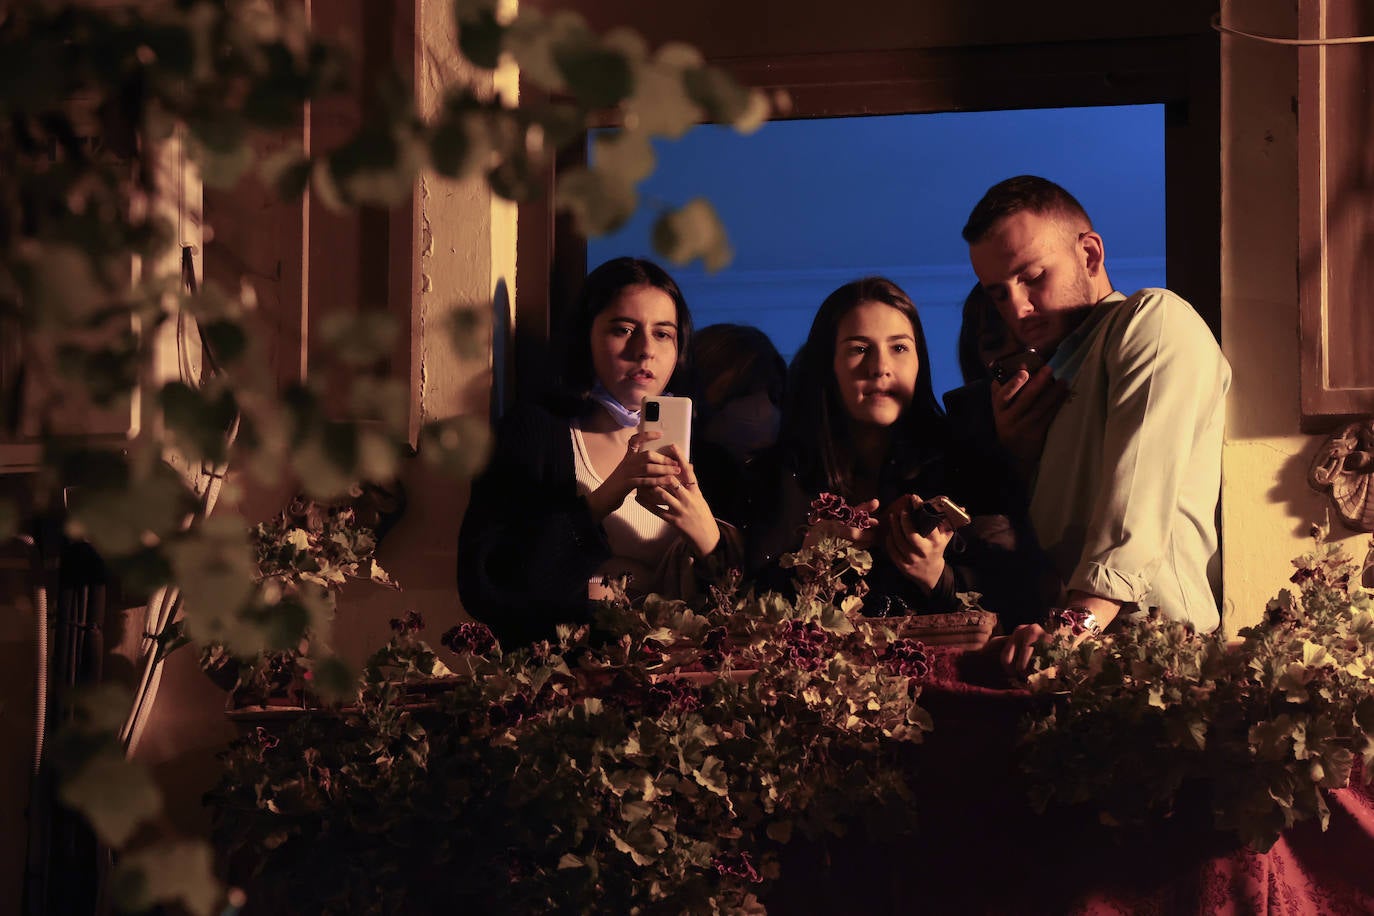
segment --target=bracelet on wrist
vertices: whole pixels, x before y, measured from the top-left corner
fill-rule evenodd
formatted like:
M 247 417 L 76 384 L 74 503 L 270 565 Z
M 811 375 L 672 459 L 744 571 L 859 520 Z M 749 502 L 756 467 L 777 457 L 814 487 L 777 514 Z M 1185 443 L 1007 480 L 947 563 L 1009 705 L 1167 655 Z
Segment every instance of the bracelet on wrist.
M 1052 631 L 1060 629 L 1068 629 L 1074 637 L 1086 634 L 1094 636 L 1100 635 L 1102 629 L 1093 611 L 1085 606 L 1081 605 L 1072 605 L 1068 607 L 1051 609 L 1048 628 Z

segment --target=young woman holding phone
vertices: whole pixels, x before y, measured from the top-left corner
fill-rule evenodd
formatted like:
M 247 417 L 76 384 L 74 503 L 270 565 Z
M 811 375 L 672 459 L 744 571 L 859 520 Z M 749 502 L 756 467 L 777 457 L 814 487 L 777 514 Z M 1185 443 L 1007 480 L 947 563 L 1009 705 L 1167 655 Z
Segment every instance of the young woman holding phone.
M 941 495 L 978 512 L 978 492 L 947 453 L 949 429 L 933 390 L 926 340 L 917 310 L 906 293 L 888 279 L 869 277 L 839 287 L 822 302 L 806 340 L 791 364 L 779 443 L 769 467 L 758 480 L 747 523 L 750 562 L 766 585 L 777 577 L 776 557 L 801 545 L 805 537 L 817 538 L 818 528 L 805 526 L 808 504 L 822 492 L 835 493 L 851 505 L 868 511 L 879 524 L 865 529 L 833 523 L 828 533 L 848 537 L 869 550 L 874 560 L 863 612 L 881 616 L 938 613 L 958 608 L 958 592 L 977 589 L 976 567 L 982 557 L 972 525 L 955 539 L 956 518 L 926 519 L 921 509 Z
M 678 285 L 658 266 L 646 260 L 618 257 L 589 273 L 570 319 L 558 392 L 543 405 L 520 405 L 501 419 L 488 469 L 473 483 L 471 501 L 459 534 L 458 587 L 467 612 L 488 624 L 507 647 L 551 637 L 558 622 L 582 623 L 590 620 L 590 600 L 603 595 L 600 579 L 629 573 L 633 591 L 673 594 L 691 588 L 696 578 L 711 577 L 733 543 L 713 516 L 687 455 L 674 444 L 661 451 L 653 446 L 663 433 L 640 430 L 639 410 L 644 399 L 660 396 L 683 379 L 693 321 Z

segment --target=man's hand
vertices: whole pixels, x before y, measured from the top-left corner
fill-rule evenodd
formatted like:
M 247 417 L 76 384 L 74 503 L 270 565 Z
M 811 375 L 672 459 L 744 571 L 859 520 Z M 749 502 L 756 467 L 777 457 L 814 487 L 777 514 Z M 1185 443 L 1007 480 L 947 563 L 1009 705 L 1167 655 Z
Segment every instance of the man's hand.
M 1052 368 L 1044 365 L 1033 376 L 1021 369 L 1005 383 L 991 382 L 993 416 L 998 438 L 1003 447 L 1014 459 L 1018 471 L 1027 481 L 1032 477 L 1039 460 L 1049 425 L 1068 396 L 1068 386 L 1054 378 Z
M 1039 643 L 1049 637 L 1049 633 L 1038 624 L 1025 624 L 1019 626 L 1009 635 L 992 641 L 989 646 L 997 655 L 1004 669 L 1011 675 L 1022 678 L 1029 668 L 1034 648 Z
M 1014 677 L 1024 677 L 1028 671 L 1035 646 L 1042 641 L 1049 639 L 1052 634 L 1038 624 L 1025 624 L 1017 627 L 1010 635 L 991 640 L 988 648 L 996 654 L 1007 672 Z M 1092 613 L 1095 618 L 1098 632 L 1107 628 L 1116 617 L 1120 609 L 1120 602 L 1081 591 L 1070 591 L 1064 607 L 1084 609 Z M 1090 634 L 1086 632 L 1079 637 L 1080 642 Z

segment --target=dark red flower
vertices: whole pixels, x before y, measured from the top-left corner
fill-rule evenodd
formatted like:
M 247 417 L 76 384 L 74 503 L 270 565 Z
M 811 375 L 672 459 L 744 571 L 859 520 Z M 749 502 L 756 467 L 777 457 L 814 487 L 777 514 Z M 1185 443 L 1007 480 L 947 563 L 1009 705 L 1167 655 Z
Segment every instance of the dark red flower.
M 478 622 L 469 622 L 452 627 L 441 636 L 441 645 L 449 648 L 456 653 L 470 652 L 475 655 L 487 655 L 497 644 L 494 635 L 486 624 Z
M 899 674 L 920 682 L 929 676 L 931 669 L 931 658 L 926 646 L 920 640 L 898 639 L 890 643 L 882 659 Z
M 822 666 L 828 653 L 827 649 L 830 637 L 827 631 L 813 621 L 804 622 L 793 619 L 784 621 L 777 626 L 775 633 L 780 643 L 779 656 L 781 661 L 803 671 L 814 671 Z
M 848 527 L 869 528 L 877 525 L 877 521 L 871 518 L 867 511 L 852 507 L 836 494 L 830 493 L 822 493 L 811 503 L 807 521 L 809 525 L 815 525 L 822 521 L 836 521 Z
M 418 611 L 410 610 L 401 618 L 391 618 L 390 623 L 391 630 L 398 634 L 406 634 L 418 632 L 424 626 L 422 617 Z
M 763 878 L 754 865 L 748 852 L 723 853 L 713 858 L 712 864 L 720 875 L 737 877 L 753 883 L 761 883 Z
M 700 708 L 702 704 L 700 691 L 689 684 L 677 681 L 667 681 L 654 684 L 648 690 L 644 710 L 651 715 L 659 715 L 668 711 L 691 712 Z
M 725 644 L 728 634 L 724 627 L 714 627 L 706 632 L 702 639 L 701 645 L 704 650 L 711 651 L 716 651 L 721 649 Z

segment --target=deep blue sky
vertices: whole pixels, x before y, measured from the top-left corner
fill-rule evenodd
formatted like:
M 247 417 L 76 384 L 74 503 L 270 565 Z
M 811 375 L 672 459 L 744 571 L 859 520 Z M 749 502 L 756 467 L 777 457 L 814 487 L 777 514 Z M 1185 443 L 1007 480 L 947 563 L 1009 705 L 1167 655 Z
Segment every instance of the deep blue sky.
M 680 140 L 657 142 L 658 168 L 640 187 L 643 209 L 621 232 L 589 242 L 589 266 L 623 253 L 654 257 L 647 234 L 658 209 L 704 195 L 716 206 L 737 255 L 729 268 L 710 278 L 697 266 L 670 269 L 683 287 L 700 325 L 728 319 L 765 327 L 787 357 L 803 337 L 815 309 L 830 289 L 869 272 L 887 274 L 907 288 L 927 322 L 939 391 L 959 383 L 953 368 L 952 335 L 957 332 L 957 304 L 974 280 L 959 231 L 972 206 L 992 183 L 1015 174 L 1038 174 L 1063 184 L 1084 204 L 1105 240 L 1109 271 L 1117 285 L 1129 292 L 1142 285 L 1163 285 L 1164 219 L 1163 108 L 1152 106 L 957 113 L 770 122 L 748 137 L 714 125 L 699 126 Z

